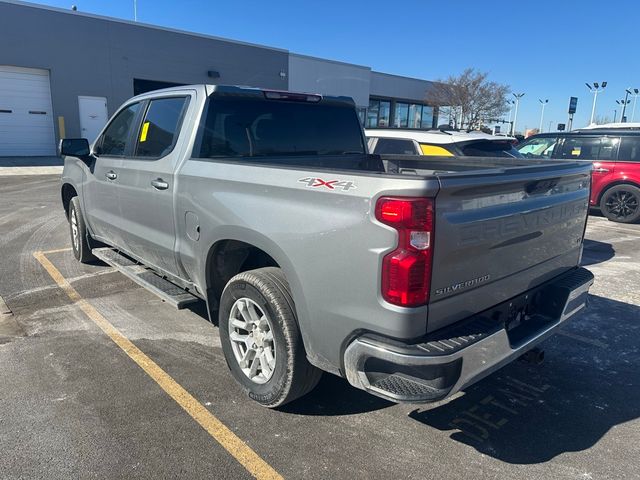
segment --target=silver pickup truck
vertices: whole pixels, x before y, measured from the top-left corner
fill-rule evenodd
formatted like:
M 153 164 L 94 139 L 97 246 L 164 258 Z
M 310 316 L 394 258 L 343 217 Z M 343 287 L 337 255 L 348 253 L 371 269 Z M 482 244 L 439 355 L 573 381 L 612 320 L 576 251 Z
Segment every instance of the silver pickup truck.
M 104 260 L 177 307 L 205 299 L 211 321 L 218 324 L 223 350 L 231 373 L 251 398 L 268 407 L 278 407 L 313 390 L 323 370 L 346 378 L 353 386 L 397 402 L 429 402 L 444 399 L 530 350 L 585 307 L 592 274 L 579 267 L 589 201 L 590 165 L 517 159 L 451 158 L 369 155 L 352 99 L 227 86 L 198 85 L 161 90 L 132 98 L 118 110 L 92 145 L 85 139 L 62 139 L 61 154 L 66 157 L 60 196 L 69 221 L 74 256 L 81 262 Z

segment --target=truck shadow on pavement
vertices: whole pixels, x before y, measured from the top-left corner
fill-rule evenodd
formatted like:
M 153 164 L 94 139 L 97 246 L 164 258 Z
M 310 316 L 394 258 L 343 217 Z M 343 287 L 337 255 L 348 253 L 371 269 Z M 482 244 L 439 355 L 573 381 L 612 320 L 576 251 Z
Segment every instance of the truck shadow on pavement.
M 331 374 L 325 373 L 317 387 L 313 391 L 302 398 L 278 409 L 283 412 L 299 415 L 320 416 L 338 416 L 365 413 L 390 407 L 396 404 L 373 395 L 353 387 L 344 379 Z
M 586 266 L 602 263 L 609 260 L 615 256 L 615 250 L 611 244 L 594 240 L 584 238 L 584 247 L 581 265 Z
M 438 406 L 414 410 L 409 417 L 430 427 L 452 432 L 449 438 L 473 447 L 480 452 L 505 462 L 516 464 L 531 464 L 545 462 L 563 453 L 586 450 L 596 444 L 610 429 L 640 417 L 640 307 L 592 295 L 589 310 L 558 334 L 541 345 L 547 352 L 545 364 L 535 366 L 518 361 L 511 364 L 466 390 L 464 395 Z

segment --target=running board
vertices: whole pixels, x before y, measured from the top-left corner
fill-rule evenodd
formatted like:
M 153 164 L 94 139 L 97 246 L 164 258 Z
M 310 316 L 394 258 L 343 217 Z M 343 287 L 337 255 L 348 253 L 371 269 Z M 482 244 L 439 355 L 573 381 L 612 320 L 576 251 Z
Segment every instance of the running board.
M 156 295 L 164 301 L 179 309 L 185 308 L 187 304 L 197 302 L 199 299 L 185 290 L 159 275 L 149 268 L 143 265 L 113 249 L 108 247 L 92 248 L 93 255 L 104 262 L 113 267 L 130 279 Z

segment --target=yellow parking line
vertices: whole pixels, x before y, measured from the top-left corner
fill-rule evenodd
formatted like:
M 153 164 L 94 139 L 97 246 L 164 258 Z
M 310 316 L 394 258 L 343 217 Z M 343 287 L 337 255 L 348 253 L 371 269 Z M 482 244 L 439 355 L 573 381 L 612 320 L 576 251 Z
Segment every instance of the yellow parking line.
M 34 252 L 34 256 L 45 269 L 56 283 L 79 308 L 119 347 L 139 366 L 204 429 L 223 447 L 251 474 L 258 479 L 282 479 L 280 475 L 254 451 L 200 403 L 187 391 L 109 322 L 86 300 L 82 298 L 45 255 L 46 252 Z
M 65 248 L 61 248 L 50 250 L 38 252 L 35 252 L 34 255 L 37 258 L 36 254 L 41 253 L 39 254 L 45 255 L 70 251 L 73 249 L 71 247 L 67 247 Z

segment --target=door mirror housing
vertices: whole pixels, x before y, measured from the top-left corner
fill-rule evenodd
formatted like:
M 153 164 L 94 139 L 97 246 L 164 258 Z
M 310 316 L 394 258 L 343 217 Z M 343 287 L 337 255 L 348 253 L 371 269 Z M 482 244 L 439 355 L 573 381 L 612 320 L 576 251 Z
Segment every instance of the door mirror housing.
M 61 156 L 71 156 L 80 158 L 84 158 L 89 157 L 90 153 L 89 143 L 87 139 L 83 138 L 76 139 L 61 139 L 59 148 Z

